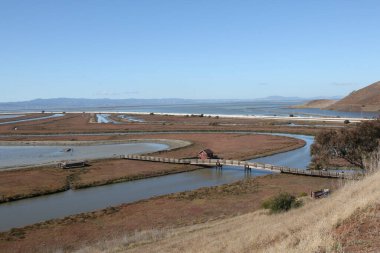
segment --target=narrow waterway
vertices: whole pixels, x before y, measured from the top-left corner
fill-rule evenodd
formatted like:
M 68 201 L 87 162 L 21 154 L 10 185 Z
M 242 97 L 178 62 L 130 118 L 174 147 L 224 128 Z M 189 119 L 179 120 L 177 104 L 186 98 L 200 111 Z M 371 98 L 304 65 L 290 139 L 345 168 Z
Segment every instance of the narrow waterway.
M 197 189 L 203 187 L 209 187 L 234 182 L 248 176 L 257 176 L 269 174 L 269 171 L 263 171 L 253 170 L 250 175 L 245 174 L 241 168 L 225 166 L 222 171 L 214 169 L 204 169 L 188 172 L 127 182 L 77 190 L 71 190 L 64 192 L 2 204 L 0 206 L 0 231 L 5 231 L 15 227 L 19 227 L 51 219 L 63 217 L 74 214 L 102 209 L 111 206 L 115 206 L 124 203 L 129 203 L 148 198 L 173 193 Z
M 271 164 L 281 166 L 285 166 L 290 168 L 307 169 L 307 168 L 311 161 L 310 151 L 310 147 L 314 141 L 314 137 L 306 135 L 282 134 L 274 134 L 281 136 L 293 137 L 304 140 L 307 143 L 304 147 L 294 150 L 265 157 L 254 159 L 250 161 Z
M 166 194 L 225 184 L 235 182 L 246 177 L 263 176 L 272 172 L 253 169 L 251 174 L 247 174 L 239 167 L 224 166 L 222 171 L 211 168 L 207 168 L 194 171 L 145 179 L 84 189 L 75 190 L 71 190 L 64 192 L 6 203 L 0 205 L 0 231 L 5 231 L 15 227 L 20 227 L 50 219 L 59 218 L 74 214 L 96 210 L 125 203 L 131 203 L 136 201 Z M 313 137 L 301 135 L 283 134 L 277 134 L 302 139 L 307 143 L 304 147 L 292 151 L 253 160 L 278 165 L 292 166 L 300 168 L 306 168 L 307 164 L 310 160 L 309 150 Z

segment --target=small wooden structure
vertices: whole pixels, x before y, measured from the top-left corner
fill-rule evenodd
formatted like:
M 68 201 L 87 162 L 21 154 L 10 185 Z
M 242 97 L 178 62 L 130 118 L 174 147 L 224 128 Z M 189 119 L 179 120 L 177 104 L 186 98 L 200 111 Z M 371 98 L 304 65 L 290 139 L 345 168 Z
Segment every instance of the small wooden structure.
M 211 159 L 215 157 L 213 151 L 209 149 L 205 149 L 201 151 L 198 154 L 198 158 L 203 160 L 207 159 Z
M 76 161 L 74 162 L 62 162 L 58 163 L 58 167 L 64 169 L 79 168 L 84 167 L 88 165 L 86 161 Z

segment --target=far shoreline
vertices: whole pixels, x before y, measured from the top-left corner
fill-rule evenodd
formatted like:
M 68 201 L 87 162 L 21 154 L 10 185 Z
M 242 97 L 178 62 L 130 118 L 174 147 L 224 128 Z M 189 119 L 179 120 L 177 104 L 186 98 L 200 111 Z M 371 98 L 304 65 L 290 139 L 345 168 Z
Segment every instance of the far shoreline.
M 303 116 L 305 117 L 297 116 L 280 116 L 258 115 L 229 114 L 211 114 L 203 113 L 205 114 L 193 113 L 180 113 L 158 112 L 144 112 L 122 111 L 71 111 L 67 112 L 59 111 L 46 111 L 43 113 L 50 114 L 62 113 L 67 114 L 84 114 L 82 113 L 91 114 L 124 114 L 137 116 L 140 115 L 150 115 L 173 116 L 178 116 L 182 117 L 191 115 L 196 116 L 216 118 L 245 119 L 253 119 L 276 120 L 282 121 L 287 120 L 298 121 L 321 122 L 325 122 L 344 123 L 345 120 L 349 120 L 349 121 L 354 123 L 358 123 L 362 121 L 373 120 L 372 118 L 356 117 L 327 117 L 319 116 L 321 117 L 311 116 Z M 14 112 L 0 112 L 0 115 L 23 114 L 41 114 L 41 112 L 31 111 L 16 111 Z

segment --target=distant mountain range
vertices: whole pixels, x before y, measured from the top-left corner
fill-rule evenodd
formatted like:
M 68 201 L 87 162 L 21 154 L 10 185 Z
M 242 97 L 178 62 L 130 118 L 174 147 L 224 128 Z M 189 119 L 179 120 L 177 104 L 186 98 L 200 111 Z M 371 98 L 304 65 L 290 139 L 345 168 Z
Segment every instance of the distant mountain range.
M 44 110 L 65 109 L 69 109 L 102 108 L 119 107 L 128 106 L 139 106 L 166 105 L 181 104 L 196 103 L 205 102 L 208 100 L 201 100 L 179 99 L 174 98 L 164 99 L 98 99 L 76 98 L 53 98 L 49 99 L 37 99 L 28 101 L 14 102 L 6 102 L 0 103 L 0 110 Z
M 153 106 L 158 105 L 162 106 L 167 105 L 203 104 L 210 103 L 227 103 L 264 101 L 289 102 L 301 102 L 319 98 L 318 97 L 312 98 L 289 97 L 277 96 L 271 96 L 269 97 L 254 99 L 184 99 L 176 98 L 154 99 L 106 99 L 70 98 L 35 99 L 30 101 L 10 102 L 4 102 L 0 103 L 0 111 L 26 111 L 30 110 L 34 111 L 39 110 L 47 110 L 45 111 L 54 110 L 85 110 L 91 108 L 98 108 L 105 109 L 109 108 L 143 106 Z
M 228 102 L 251 101 L 251 100 L 223 99 L 180 99 L 176 98 L 156 99 L 98 99 L 76 98 L 53 98 L 51 99 L 37 99 L 28 101 L 12 102 L 6 102 L 0 103 L 0 109 L 4 111 L 5 110 L 45 110 L 83 108 L 105 108 L 109 107 L 142 106 L 167 105 L 183 104 L 206 103 L 224 103 Z

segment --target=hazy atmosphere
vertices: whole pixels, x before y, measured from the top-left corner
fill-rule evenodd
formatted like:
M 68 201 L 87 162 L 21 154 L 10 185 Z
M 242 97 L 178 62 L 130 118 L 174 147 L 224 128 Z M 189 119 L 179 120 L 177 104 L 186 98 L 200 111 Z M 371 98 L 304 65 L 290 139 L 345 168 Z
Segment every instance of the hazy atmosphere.
M 343 96 L 378 80 L 378 53 L 380 49 L 379 15 L 380 7 L 379 1 L 157 1 L 11 1 L 1 0 L 0 5 L 0 83 L 1 87 L 0 102 L 61 97 L 80 98 L 211 98 L 249 99 L 274 95 L 307 97 L 324 96 Z
M 380 78 L 379 63 L 380 41 L 380 0 L 229 0 L 0 0 L 0 253 L 115 253 L 178 252 L 185 253 L 214 252 L 295 253 L 320 252 L 343 253 L 380 252 Z

